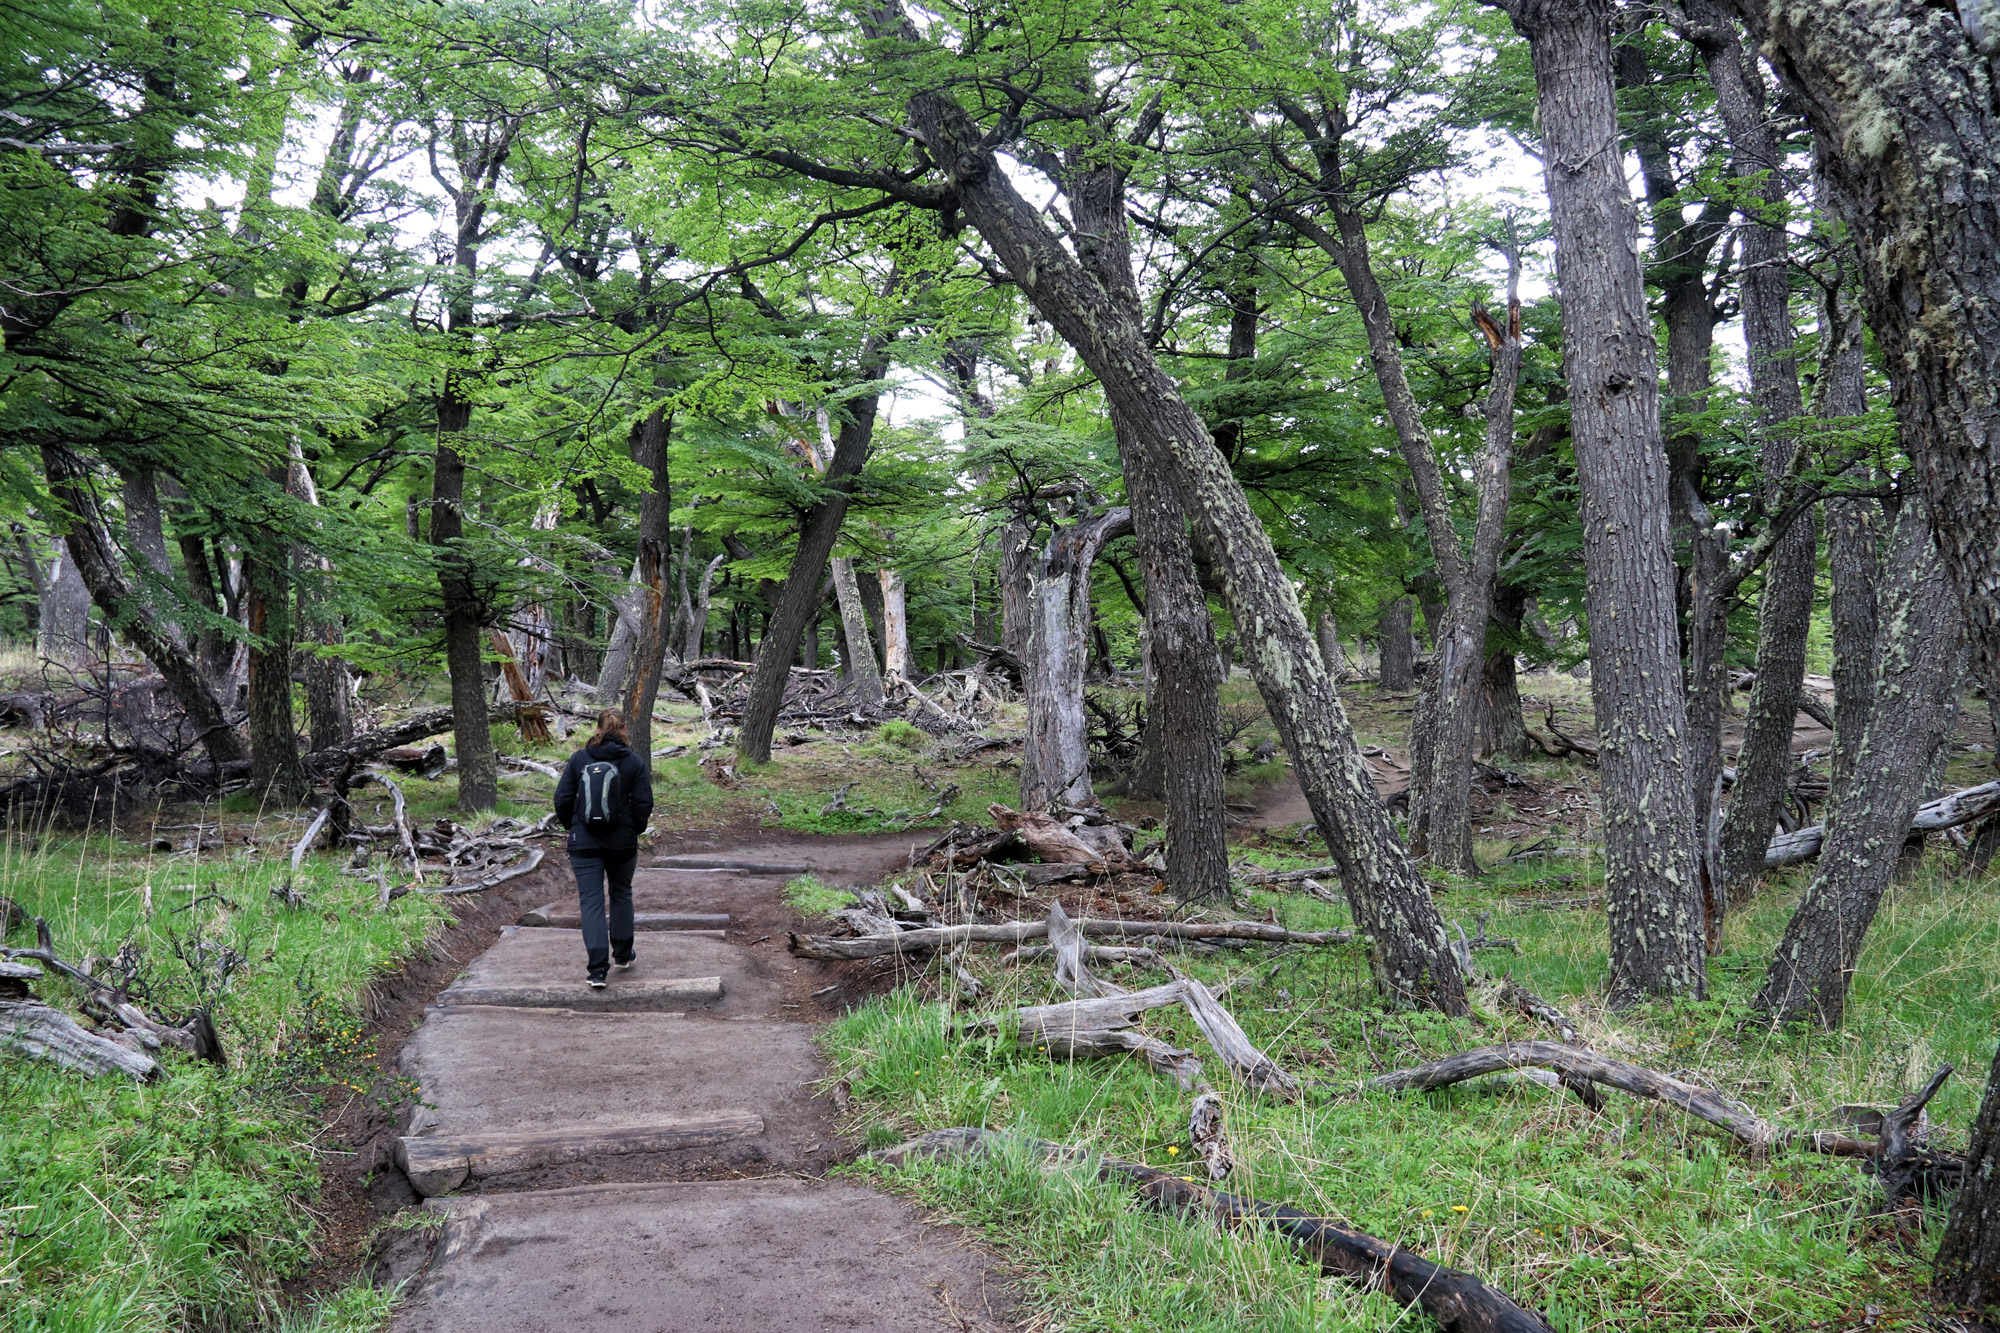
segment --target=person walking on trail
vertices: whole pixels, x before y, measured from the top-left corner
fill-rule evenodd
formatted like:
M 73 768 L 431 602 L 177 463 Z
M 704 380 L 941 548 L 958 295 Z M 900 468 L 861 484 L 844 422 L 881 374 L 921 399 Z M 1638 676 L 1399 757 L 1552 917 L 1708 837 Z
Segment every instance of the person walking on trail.
M 635 960 L 632 886 L 640 832 L 646 828 L 655 804 L 647 765 L 629 747 L 623 713 L 609 708 L 598 715 L 596 730 L 585 747 L 567 761 L 553 798 L 557 820 L 569 831 L 567 846 L 577 886 L 589 986 L 603 990 L 610 967 L 627 970 Z

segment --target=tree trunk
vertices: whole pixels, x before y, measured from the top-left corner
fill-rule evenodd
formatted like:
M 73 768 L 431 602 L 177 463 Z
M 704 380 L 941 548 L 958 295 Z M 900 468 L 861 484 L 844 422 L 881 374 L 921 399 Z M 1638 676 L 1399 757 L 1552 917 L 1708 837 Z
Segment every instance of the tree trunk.
M 143 582 L 142 594 L 163 630 L 178 641 L 182 639 L 175 600 L 174 577 L 166 543 L 164 518 L 159 492 L 159 477 L 152 467 L 119 467 L 128 550 L 139 557 L 135 571 Z
M 1890 384 L 1902 441 L 1923 486 L 1943 557 L 1965 605 L 1988 679 L 2000 668 L 2000 422 L 1992 407 L 2000 398 L 2000 176 L 1995 159 L 2000 137 L 2000 104 L 1992 96 L 1995 31 L 1986 6 L 1940 6 L 1925 0 L 1822 0 L 1806 20 L 1771 0 L 1732 0 L 1808 121 L 1832 195 L 1850 228 L 1883 361 L 1895 370 Z
M 1018 660 L 1025 661 L 1031 616 L 1028 599 L 1029 567 L 1033 559 L 1028 524 L 1018 519 L 1002 527 L 1000 538 L 1000 554 L 997 577 L 1001 620 L 1001 645 Z
M 351 712 L 351 680 L 347 663 L 338 657 L 309 650 L 303 655 L 303 670 L 312 750 L 321 751 L 344 745 L 354 734 Z M 304 581 L 298 583 L 294 632 L 305 630 L 308 642 L 316 638 L 320 645 L 333 649 L 343 642 L 340 621 L 312 603 Z M 292 440 L 287 471 L 287 491 L 300 501 L 317 509 L 319 496 L 300 444 Z M 297 569 L 310 565 L 324 579 L 332 577 L 332 562 L 302 546 L 296 546 L 290 556 Z
M 681 655 L 686 660 L 693 660 L 702 656 L 702 645 L 709 615 L 712 585 L 715 575 L 728 558 L 726 552 L 713 557 L 702 572 L 693 595 L 684 629 L 685 637 L 681 647 Z
M 1878 613 L 1877 535 L 1881 517 L 1880 501 L 1871 497 L 1825 501 L 1833 661 L 1835 738 L 1831 758 L 1831 792 L 1845 791 L 1873 703 Z M 1865 355 L 1859 311 L 1843 311 L 1832 301 L 1822 322 L 1823 355 L 1819 379 L 1819 416 L 1837 420 L 1854 420 L 1865 415 Z M 1866 463 L 1849 472 L 1866 473 Z
M 1294 591 L 1265 530 L 1203 424 L 1155 358 L 1143 330 L 1051 233 L 1038 210 L 1016 191 L 979 126 L 943 94 L 918 93 L 907 108 L 934 161 L 949 164 L 954 200 L 1022 290 L 1098 378 L 1116 418 L 1123 416 L 1144 452 L 1160 456 L 1217 572 L 1251 667 L 1326 841 L 1339 863 L 1355 921 L 1371 940 L 1370 962 L 1383 993 L 1398 1001 L 1465 1013 L 1464 985 L 1434 901 L 1400 845 L 1374 790 L 1348 720 L 1318 654 Z M 922 40 L 906 17 L 892 7 L 895 34 L 912 42 Z
M 1509 632 L 1507 642 L 1498 650 L 1488 649 L 1483 670 L 1483 701 L 1478 724 L 1478 753 L 1482 758 L 1496 755 L 1513 759 L 1525 758 L 1533 748 L 1526 729 L 1518 683 L 1516 655 L 1512 639 L 1523 626 L 1527 592 L 1517 585 L 1503 584 L 1496 588 L 1491 620 Z
M 836 599 L 841 617 L 846 655 L 844 665 L 857 695 L 865 705 L 880 706 L 885 700 L 885 686 L 879 670 L 858 582 L 850 557 L 833 557 L 830 561 Z
M 1735 155 L 1731 174 L 1752 193 L 1742 238 L 1741 300 L 1752 395 L 1761 432 L 1766 507 L 1775 514 L 1800 445 L 1795 424 L 1805 411 L 1794 352 L 1795 339 L 1789 304 L 1788 240 L 1784 225 L 1787 210 L 1782 155 L 1771 131 L 1767 97 L 1720 0 L 1695 0 L 1686 7 L 1691 38 L 1703 57 Z M 1723 883 L 1733 895 L 1762 876 L 1765 850 L 1785 799 L 1793 769 L 1791 739 L 1801 693 L 1816 578 L 1817 535 L 1809 512 L 1791 523 L 1766 563 L 1755 677 L 1730 802 L 1720 835 Z
M 242 740 L 227 723 L 225 710 L 191 654 L 158 621 L 125 580 L 116 549 L 102 515 L 86 465 L 61 445 L 48 443 L 41 448 L 46 478 L 66 530 L 62 535 L 84 585 L 109 624 L 113 624 L 159 670 L 169 690 L 198 735 L 211 761 L 218 767 L 248 759 Z
M 1516 392 L 1524 347 L 1518 298 L 1519 260 L 1509 252 L 1509 304 L 1504 328 L 1480 311 L 1476 313 L 1492 358 L 1491 381 L 1484 409 L 1486 432 L 1477 481 L 1478 507 L 1470 559 L 1462 564 L 1436 637 L 1437 648 L 1418 712 L 1420 725 L 1428 723 L 1427 771 L 1414 783 L 1411 795 L 1412 850 L 1438 865 L 1470 875 L 1478 871 L 1473 855 L 1470 792 L 1476 724 L 1481 700 L 1486 638 L 1509 504 Z M 1418 748 L 1413 744 L 1413 778 Z
M 250 639 L 249 659 L 248 728 L 251 753 L 251 783 L 265 805 L 289 806 L 303 799 L 311 787 L 300 759 L 302 751 L 294 722 L 291 671 L 293 640 L 290 581 L 283 558 L 260 559 L 246 553 L 245 568 Z M 273 533 L 260 534 L 275 551 L 277 542 Z
M 89 657 L 89 614 L 92 598 L 65 544 L 56 541 L 50 562 L 43 566 L 37 545 L 24 530 L 16 531 L 23 559 L 36 571 L 37 613 L 36 640 L 37 655 L 46 660 L 67 665 L 78 664 Z
M 1344 651 L 1340 643 L 1337 619 L 1330 613 L 1323 613 L 1315 619 L 1315 633 L 1322 660 L 1336 685 L 1345 673 L 1347 665 Z
M 636 559 L 623 594 L 612 594 L 610 626 L 594 692 L 601 706 L 608 706 L 614 701 L 623 702 L 633 667 L 633 655 L 639 632 L 640 568 Z M 610 576 L 614 571 L 601 568 L 600 573 Z
M 1934 545 L 1922 502 L 1914 495 L 1903 500 L 1883 566 L 1883 636 L 1877 650 L 1875 701 L 1846 790 L 1836 794 L 1817 872 L 1789 922 L 1754 1005 L 1780 1023 L 1804 1019 L 1831 1027 L 1841 1021 L 1856 959 L 1883 892 L 1887 888 L 1937 750 L 1948 739 L 1956 719 L 1963 662 L 1964 621 L 1962 605 Z
M 1028 812 L 1048 811 L 1055 807 L 1085 805 L 1093 802 L 1084 693 L 1089 651 L 1091 569 L 1105 542 L 1131 528 L 1132 510 L 1122 507 L 1057 528 L 1029 568 L 1028 604 L 1031 617 L 1026 664 L 1027 724 L 1019 807 Z
M 636 586 L 633 594 L 637 624 L 632 647 L 632 660 L 622 697 L 629 746 L 650 768 L 652 715 L 668 643 L 666 585 L 671 545 L 671 496 L 669 449 L 672 420 L 659 406 L 633 425 L 630 442 L 631 461 L 648 472 L 650 483 L 640 502 Z
M 1146 589 L 1145 628 L 1153 670 L 1139 768 L 1148 768 L 1167 805 L 1167 882 L 1174 895 L 1186 901 L 1221 900 L 1229 895 L 1229 875 L 1223 772 L 1219 743 L 1218 691 L 1221 679 L 1211 617 L 1196 575 L 1186 518 L 1156 455 L 1148 453 L 1114 416 Z
M 1658 414 L 1657 349 L 1640 273 L 1636 219 L 1619 148 L 1612 69 L 1609 0 L 1508 0 L 1504 5 L 1531 44 L 1541 115 L 1543 157 L 1555 237 L 1573 441 L 1581 490 L 1586 596 L 1592 640 L 1592 690 L 1601 745 L 1612 1005 L 1624 1007 L 1652 996 L 1700 997 L 1705 990 L 1703 911 L 1685 747 L 1686 705 L 1681 689 L 1673 565 L 1668 530 L 1667 466 Z
M 1407 692 L 1413 688 L 1415 647 L 1412 626 L 1415 600 L 1406 594 L 1384 600 L 1379 608 L 1377 622 L 1380 689 L 1392 692 Z
M 2000 1050 L 1996 1053 L 1983 1098 L 1971 1126 L 1962 1183 L 1933 1263 L 1933 1291 L 1937 1301 L 1949 1307 L 1987 1317 L 2000 1308 Z
M 906 678 L 911 674 L 906 585 L 903 575 L 893 568 L 882 568 L 878 575 L 884 609 L 884 675 L 891 678 Z
M 851 490 L 869 455 L 880 397 L 871 394 L 849 401 L 847 418 L 840 425 L 831 455 L 820 478 L 824 493 L 807 513 L 790 569 L 774 606 L 763 641 L 759 644 L 737 748 L 743 761 L 769 763 L 771 743 L 800 636 L 819 603 L 821 583 L 847 511 Z M 863 383 L 881 378 L 893 337 L 871 332 L 864 341 L 858 375 Z

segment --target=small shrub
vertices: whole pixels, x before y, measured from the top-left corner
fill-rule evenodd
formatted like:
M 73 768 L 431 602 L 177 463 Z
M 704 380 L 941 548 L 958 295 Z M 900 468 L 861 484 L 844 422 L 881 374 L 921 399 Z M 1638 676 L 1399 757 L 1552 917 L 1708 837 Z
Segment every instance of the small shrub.
M 921 749 L 928 743 L 929 737 L 921 730 L 909 722 L 897 719 L 892 719 L 879 726 L 878 737 L 884 743 L 909 751 Z

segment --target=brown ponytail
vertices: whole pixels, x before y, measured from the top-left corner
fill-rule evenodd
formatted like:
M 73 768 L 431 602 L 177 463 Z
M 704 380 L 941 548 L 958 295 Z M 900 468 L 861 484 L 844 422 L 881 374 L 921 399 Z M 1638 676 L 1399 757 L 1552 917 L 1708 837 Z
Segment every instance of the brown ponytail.
M 587 744 L 586 748 L 594 747 L 608 740 L 622 744 L 630 745 L 623 713 L 616 709 L 605 709 L 598 714 L 596 731 Z

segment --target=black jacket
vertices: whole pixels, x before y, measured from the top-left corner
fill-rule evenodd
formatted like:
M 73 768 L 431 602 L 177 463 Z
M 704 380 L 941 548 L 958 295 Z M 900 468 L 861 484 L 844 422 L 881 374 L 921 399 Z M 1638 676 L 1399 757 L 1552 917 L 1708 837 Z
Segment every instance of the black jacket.
M 622 743 L 607 741 L 573 754 L 563 770 L 553 799 L 557 818 L 569 831 L 568 848 L 574 852 L 614 852 L 636 850 L 638 834 L 646 828 L 655 804 L 648 769 L 644 762 Z M 595 761 L 615 762 L 626 806 L 624 817 L 616 828 L 607 833 L 595 833 L 575 818 L 582 768 Z

